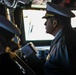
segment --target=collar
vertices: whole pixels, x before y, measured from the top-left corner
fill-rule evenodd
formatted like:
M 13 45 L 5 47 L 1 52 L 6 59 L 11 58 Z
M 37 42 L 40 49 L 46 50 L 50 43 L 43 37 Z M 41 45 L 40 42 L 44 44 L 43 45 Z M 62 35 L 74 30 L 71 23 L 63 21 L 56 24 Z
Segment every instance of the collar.
M 59 33 L 60 33 L 62 29 L 60 29 L 55 36 L 55 39 Z

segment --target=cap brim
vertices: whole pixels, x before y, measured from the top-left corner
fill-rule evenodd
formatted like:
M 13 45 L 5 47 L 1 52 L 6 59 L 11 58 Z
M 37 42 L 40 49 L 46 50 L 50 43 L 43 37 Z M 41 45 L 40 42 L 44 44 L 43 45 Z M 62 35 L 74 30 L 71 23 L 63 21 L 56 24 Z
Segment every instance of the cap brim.
M 1 15 L 0 16 L 0 27 L 1 27 L 7 30 L 12 33 L 17 34 L 15 35 L 20 35 L 21 33 L 19 28 L 17 27 L 16 26 L 13 22 L 9 21 L 8 19 Z
M 50 13 L 46 13 L 45 16 L 41 17 L 44 18 L 50 18 L 56 16 L 54 14 Z

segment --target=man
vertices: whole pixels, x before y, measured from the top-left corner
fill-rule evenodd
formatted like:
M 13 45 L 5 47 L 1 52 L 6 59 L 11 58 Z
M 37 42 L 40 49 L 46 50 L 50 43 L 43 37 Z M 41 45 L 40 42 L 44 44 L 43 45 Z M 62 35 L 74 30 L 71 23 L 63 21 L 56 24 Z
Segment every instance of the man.
M 20 31 L 19 28 L 17 28 L 13 23 L 6 19 L 5 17 L 0 15 L 0 73 L 1 75 L 7 74 L 7 75 L 11 75 L 12 73 L 13 75 L 23 75 L 22 71 L 20 69 L 19 67 L 12 58 L 11 56 L 14 56 L 10 54 L 10 52 L 7 51 L 7 47 L 8 45 L 6 44 L 11 43 L 8 48 L 11 50 L 11 49 L 18 49 L 18 47 L 17 44 L 15 45 L 15 43 L 14 42 L 12 43 L 11 40 L 14 36 L 19 36 L 21 32 Z M 12 47 L 10 48 L 10 46 Z M 11 45 L 12 45 L 12 46 Z M 14 45 L 14 46 L 13 45 Z M 16 46 L 17 46 L 17 47 Z
M 71 18 L 76 16 L 73 14 L 75 13 L 73 13 L 68 9 L 64 7 L 54 4 L 51 2 L 47 2 L 46 12 L 45 16 L 42 17 L 45 19 L 46 19 L 45 25 L 46 27 L 46 33 L 52 34 L 52 35 L 56 37 L 54 39 L 51 43 L 51 45 L 49 53 L 47 56 L 46 61 L 44 67 L 44 74 L 47 75 L 70 75 L 68 74 L 76 75 L 76 31 L 75 31 L 73 27 L 72 29 L 71 22 Z

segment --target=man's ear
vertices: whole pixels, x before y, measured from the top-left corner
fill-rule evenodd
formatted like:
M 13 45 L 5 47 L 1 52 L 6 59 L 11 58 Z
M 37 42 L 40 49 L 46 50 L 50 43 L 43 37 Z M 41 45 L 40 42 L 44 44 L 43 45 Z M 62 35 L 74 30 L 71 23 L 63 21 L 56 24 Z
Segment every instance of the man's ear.
M 53 20 L 53 27 L 55 28 L 57 25 L 57 20 Z

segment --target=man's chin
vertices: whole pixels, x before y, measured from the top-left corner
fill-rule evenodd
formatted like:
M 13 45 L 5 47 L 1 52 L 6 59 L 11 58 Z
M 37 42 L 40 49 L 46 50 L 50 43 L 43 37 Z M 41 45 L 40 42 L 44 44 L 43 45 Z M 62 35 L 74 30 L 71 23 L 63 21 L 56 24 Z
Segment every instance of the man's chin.
M 51 34 L 47 31 L 46 32 L 47 34 Z

